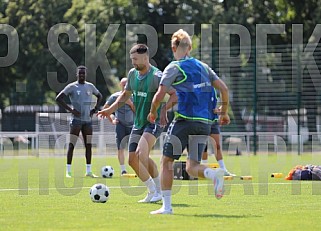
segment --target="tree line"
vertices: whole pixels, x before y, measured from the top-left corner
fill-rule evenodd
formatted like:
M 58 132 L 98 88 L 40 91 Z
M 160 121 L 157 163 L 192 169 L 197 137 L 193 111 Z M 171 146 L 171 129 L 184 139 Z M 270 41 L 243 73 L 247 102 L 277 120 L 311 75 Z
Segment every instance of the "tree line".
M 307 1 L 291 0 L 258 1 L 242 0 L 237 1 L 225 0 L 174 0 L 152 0 L 148 1 L 138 0 L 117 0 L 113 1 L 105 0 L 31 0 L 27 1 L 19 0 L 14 1 L 0 0 L 0 24 L 13 26 L 19 37 L 19 50 L 17 59 L 11 66 L 0 65 L 0 108 L 16 104 L 55 104 L 54 99 L 58 91 L 71 80 L 62 60 L 51 51 L 48 42 L 48 34 L 55 25 L 64 23 L 75 29 L 78 37 L 78 41 L 71 41 L 67 33 L 61 33 L 57 38 L 59 46 L 66 55 L 77 65 L 84 64 L 86 59 L 86 45 L 96 49 L 106 37 L 113 33 L 105 57 L 110 68 L 104 69 L 98 60 L 88 60 L 94 63 L 91 75 L 95 76 L 95 84 L 105 97 L 111 94 L 117 87 L 116 80 L 126 75 L 129 67 L 126 50 L 129 37 L 133 37 L 131 42 L 146 42 L 146 35 L 142 34 L 135 36 L 128 34 L 128 26 L 135 24 L 148 25 L 156 31 L 158 41 L 157 50 L 152 58 L 156 61 L 158 67 L 162 70 L 172 59 L 170 47 L 170 34 L 164 33 L 164 25 L 177 24 L 185 25 L 192 24 L 194 29 L 193 40 L 198 47 L 201 42 L 208 42 L 213 50 L 219 50 L 219 29 L 221 24 L 236 24 L 241 25 L 249 31 L 251 44 L 255 45 L 257 35 L 256 27 L 260 24 L 285 24 L 285 34 L 269 36 L 267 43 L 273 45 L 292 44 L 292 24 L 303 24 L 303 42 L 307 43 L 320 19 L 321 13 L 321 2 L 316 0 Z M 5 57 L 8 52 L 8 37 L 0 31 L 0 57 Z M 47 78 L 49 72 L 56 72 L 58 87 L 54 89 Z M 230 47 L 241 45 L 238 36 L 230 36 Z M 208 25 L 210 34 L 207 38 L 202 38 L 202 25 Z M 96 25 L 90 32 L 94 33 L 94 37 L 85 42 L 89 35 L 85 25 Z M 110 31 L 111 25 L 117 25 L 117 30 Z M 200 55 L 196 47 L 194 55 Z M 235 92 L 235 95 L 242 95 L 242 92 Z M 212 64 L 215 69 L 215 58 Z

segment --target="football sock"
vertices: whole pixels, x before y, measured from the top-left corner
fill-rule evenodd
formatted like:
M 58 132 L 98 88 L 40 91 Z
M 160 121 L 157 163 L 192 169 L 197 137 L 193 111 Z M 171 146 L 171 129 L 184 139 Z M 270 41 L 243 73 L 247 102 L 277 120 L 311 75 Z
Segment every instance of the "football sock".
M 91 164 L 86 164 L 86 171 L 87 173 L 91 172 Z
M 67 164 L 66 166 L 66 170 L 67 172 L 71 172 L 71 164 Z
M 164 210 L 170 210 L 172 209 L 171 200 L 171 190 L 162 190 L 161 192 L 163 200 L 163 206 Z
M 126 171 L 126 166 L 124 165 L 120 165 L 121 171 L 121 172 Z
M 201 160 L 201 164 L 207 164 L 208 162 L 207 158 L 206 160 Z
M 209 179 L 214 180 L 215 175 L 216 173 L 213 169 L 209 168 L 207 168 L 204 170 L 204 174 L 205 178 Z
M 219 160 L 218 163 L 221 169 L 227 170 L 226 169 L 226 168 L 223 160 Z
M 158 175 L 157 177 L 153 178 L 153 180 L 156 186 L 156 190 L 159 194 L 161 192 L 160 181 L 160 179 Z
M 146 181 L 144 183 L 148 189 L 150 191 L 148 192 L 154 193 L 156 191 L 156 187 L 154 182 L 152 178 L 151 177 Z

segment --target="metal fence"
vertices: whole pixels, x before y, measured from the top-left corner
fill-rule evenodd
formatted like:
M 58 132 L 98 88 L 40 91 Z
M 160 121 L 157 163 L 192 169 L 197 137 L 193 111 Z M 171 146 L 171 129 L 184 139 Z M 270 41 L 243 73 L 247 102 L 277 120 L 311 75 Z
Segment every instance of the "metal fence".
M 311 44 L 307 45 L 290 45 L 259 47 L 254 47 L 242 48 L 243 54 L 239 47 L 227 48 L 222 48 L 213 51 L 213 66 L 215 70 L 219 75 L 227 84 L 230 90 L 230 110 L 232 121 L 231 125 L 222 127 L 222 132 L 235 132 L 244 133 L 251 132 L 253 135 L 250 141 L 253 152 L 256 153 L 258 146 L 258 133 L 274 134 L 279 136 L 288 144 L 299 144 L 298 154 L 303 150 L 311 148 L 313 139 L 320 140 L 318 135 L 320 132 L 320 121 L 321 77 L 320 73 L 321 63 L 321 48 L 320 44 Z
M 321 48 L 320 44 L 267 46 L 267 48 L 255 47 L 242 48 L 238 47 L 216 49 L 204 52 L 211 55 L 203 55 L 203 60 L 207 63 L 212 64 L 213 68 L 227 84 L 230 90 L 230 107 L 231 125 L 222 127 L 222 138 L 223 148 L 227 150 L 232 144 L 231 140 L 238 140 L 241 150 L 256 153 L 259 149 L 262 141 L 271 142 L 274 150 L 278 150 L 277 141 L 281 139 L 287 145 L 291 146 L 291 150 L 296 149 L 298 154 L 315 149 L 315 145 L 319 145 L 321 139 L 320 135 L 321 89 L 321 77 L 320 73 L 321 63 Z M 33 111 L 33 119 L 29 121 L 20 118 L 21 114 L 8 114 L 4 109 L 2 120 L 2 127 L 6 128 L 10 123 L 3 118 L 9 118 L 13 121 L 14 116 L 23 121 L 21 126 L 31 122 L 35 128 L 36 115 Z M 24 131 L 29 129 L 19 128 L 10 132 Z M 109 128 L 98 132 L 113 132 L 113 129 Z M 31 137 L 39 137 L 33 133 Z M 6 136 L 1 131 L 1 137 Z M 33 145 L 39 144 L 33 140 Z M 17 125 L 16 121 L 11 124 Z M 241 136 L 241 139 L 234 139 Z

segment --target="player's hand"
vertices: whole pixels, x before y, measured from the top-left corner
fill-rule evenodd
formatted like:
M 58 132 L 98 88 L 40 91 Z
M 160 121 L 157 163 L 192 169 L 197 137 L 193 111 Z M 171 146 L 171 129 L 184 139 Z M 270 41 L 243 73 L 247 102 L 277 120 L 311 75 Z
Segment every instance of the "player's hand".
M 112 120 L 112 124 L 115 125 L 119 123 L 119 120 L 116 118 Z
M 215 108 L 213 111 L 214 114 L 220 114 L 221 112 L 222 106 L 218 107 L 220 108 Z
M 162 127 L 166 127 L 167 123 L 168 125 L 168 120 L 166 108 L 164 107 L 163 107 L 160 114 L 160 126 Z
M 81 113 L 75 109 L 72 109 L 71 113 L 76 117 L 80 117 L 81 115 Z
M 157 114 L 152 113 L 150 112 L 147 117 L 147 120 L 151 123 L 155 123 L 155 122 L 157 118 Z
M 110 116 L 111 113 L 108 109 L 107 107 L 106 109 L 104 109 L 100 111 L 98 111 L 96 116 L 104 119 L 105 118 L 108 116 Z
M 97 113 L 98 110 L 95 108 L 94 108 L 90 110 L 90 117 L 94 116 L 92 115 L 96 113 Z
M 230 124 L 230 118 L 228 114 L 227 113 L 225 114 L 221 114 L 219 117 L 219 124 L 222 125 L 226 125 Z

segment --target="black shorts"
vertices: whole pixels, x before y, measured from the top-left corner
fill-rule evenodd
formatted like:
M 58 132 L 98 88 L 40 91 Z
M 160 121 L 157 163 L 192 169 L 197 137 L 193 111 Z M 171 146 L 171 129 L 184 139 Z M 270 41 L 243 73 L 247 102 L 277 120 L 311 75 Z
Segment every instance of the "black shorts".
M 184 149 L 188 146 L 188 158 L 197 161 L 201 160 L 202 153 L 206 145 L 208 137 L 210 133 L 211 125 L 199 122 L 182 120 L 176 120 L 171 123 L 168 130 L 164 141 L 163 154 L 168 157 L 178 160 L 180 157 Z
M 154 124 L 150 124 L 150 123 L 140 129 L 135 129 L 134 125 L 129 138 L 129 146 L 128 151 L 131 152 L 135 152 L 137 148 L 138 144 L 139 141 L 143 133 L 146 132 L 151 134 L 155 136 L 155 138 L 158 138 L 164 129 L 159 126 L 160 125 Z
M 117 148 L 118 150 L 127 148 L 126 147 L 126 143 L 128 142 L 129 136 L 131 134 L 132 126 L 126 126 L 120 123 L 119 123 L 117 124 L 116 125 L 116 138 Z
M 215 121 L 215 123 L 211 125 L 211 130 L 210 134 L 220 134 L 220 126 L 217 121 L 216 123 Z
M 79 127 L 80 128 L 87 127 L 87 126 L 92 129 L 92 121 L 83 121 L 76 119 L 72 119 L 70 122 L 70 127 L 73 128 Z

